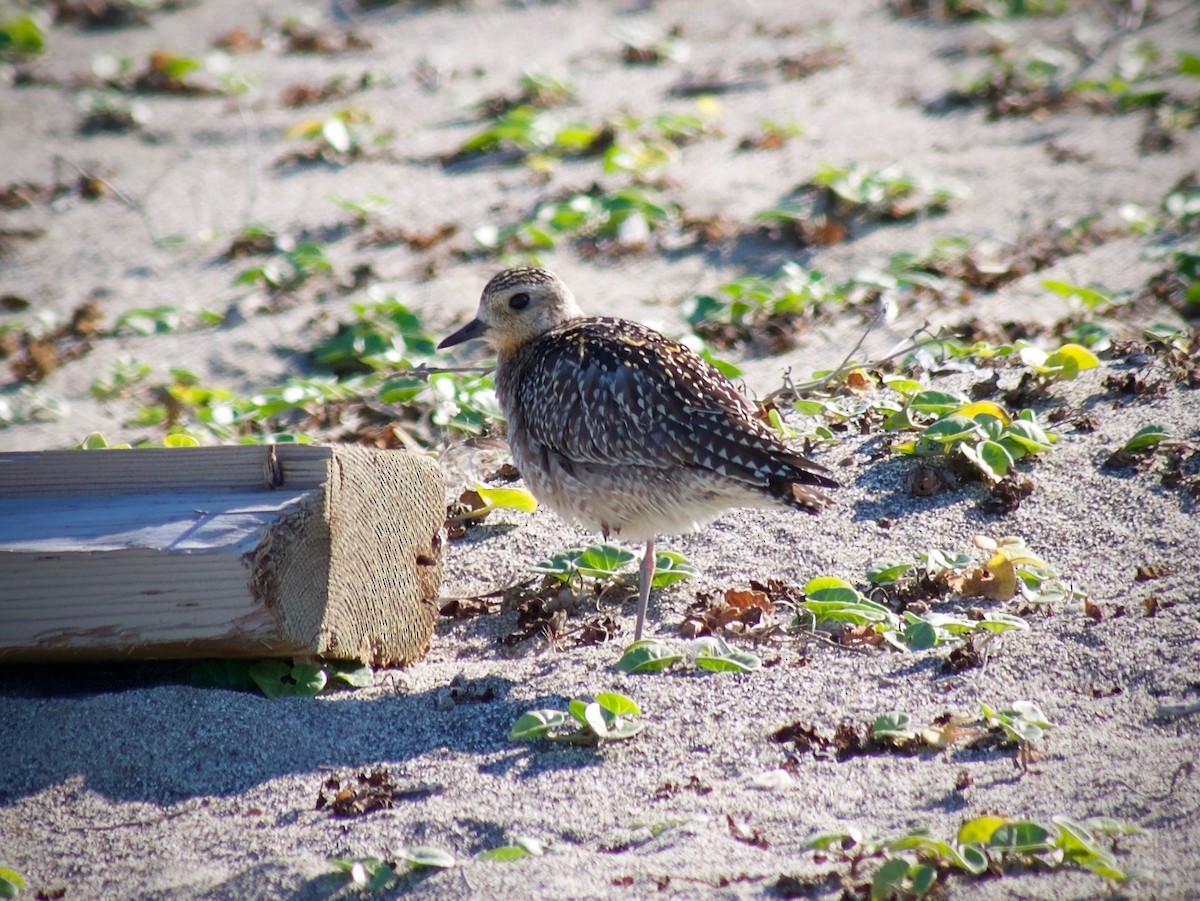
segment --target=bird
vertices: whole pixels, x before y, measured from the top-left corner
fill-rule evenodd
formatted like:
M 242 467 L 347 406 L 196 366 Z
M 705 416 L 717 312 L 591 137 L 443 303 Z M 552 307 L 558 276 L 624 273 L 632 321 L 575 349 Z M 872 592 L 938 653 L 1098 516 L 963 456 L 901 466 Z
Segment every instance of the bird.
M 646 544 L 640 567 L 635 641 L 642 639 L 650 587 L 656 566 L 655 544 L 660 535 L 687 533 L 702 526 L 730 507 L 782 505 L 815 514 L 832 502 L 821 489 L 839 487 L 826 468 L 795 451 L 755 415 L 756 409 L 721 372 L 691 349 L 646 326 L 627 319 L 585 316 L 568 285 L 544 268 L 520 267 L 503 270 L 486 282 L 475 317 L 438 344 L 443 350 L 480 337 L 498 354 L 493 386 L 507 423 L 507 438 L 513 460 L 533 496 L 560 515 L 604 536 Z

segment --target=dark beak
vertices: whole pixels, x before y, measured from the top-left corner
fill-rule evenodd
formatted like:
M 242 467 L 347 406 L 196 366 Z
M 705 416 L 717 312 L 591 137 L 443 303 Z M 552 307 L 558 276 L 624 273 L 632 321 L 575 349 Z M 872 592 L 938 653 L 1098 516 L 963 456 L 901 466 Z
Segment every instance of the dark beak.
M 487 325 L 478 319 L 474 319 L 440 342 L 437 347 L 443 349 L 461 344 L 469 340 L 483 336 L 487 331 Z

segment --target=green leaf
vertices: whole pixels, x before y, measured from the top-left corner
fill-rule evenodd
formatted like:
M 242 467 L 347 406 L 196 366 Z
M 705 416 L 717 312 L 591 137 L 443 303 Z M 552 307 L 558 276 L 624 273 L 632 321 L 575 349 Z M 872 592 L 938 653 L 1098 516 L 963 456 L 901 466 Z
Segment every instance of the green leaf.
M 212 659 L 198 662 L 192 672 L 192 682 L 200 687 L 217 688 L 241 691 L 254 691 L 258 685 L 248 672 L 255 661 L 243 659 Z
M 582 575 L 598 578 L 610 578 L 621 569 L 636 559 L 635 555 L 629 551 L 612 544 L 600 544 L 587 547 L 580 554 L 576 562 L 577 569 Z
M 580 699 L 573 699 L 568 702 L 568 713 L 582 726 L 587 727 L 587 710 L 590 702 Z
M 924 897 L 933 889 L 938 877 L 936 868 L 927 863 L 920 863 L 911 867 L 909 891 L 918 898 Z
M 1155 423 L 1142 428 L 1129 439 L 1124 446 L 1124 450 L 1131 452 L 1144 450 L 1153 447 L 1162 441 L 1171 437 L 1170 427 L 1160 423 Z
M 1112 300 L 1100 291 L 1090 288 L 1056 280 L 1044 280 L 1041 285 L 1048 290 L 1068 300 L 1075 299 L 1091 310 L 1111 304 Z
M 1047 850 L 1051 847 L 1049 830 L 1037 823 L 1030 821 L 1016 821 L 1003 823 L 993 832 L 988 841 L 989 847 L 996 848 L 1009 852 L 1020 853 L 1030 853 Z
M 1129 879 L 1131 874 L 1121 870 L 1115 866 L 1102 859 L 1096 860 L 1089 860 L 1083 863 L 1084 867 L 1098 876 L 1108 881 L 1119 884 L 1124 882 Z
M 24 878 L 16 871 L 10 868 L 4 867 L 0 867 L 0 898 L 16 898 L 20 890 L 27 887 Z
M 822 601 L 838 601 L 852 603 L 857 602 L 862 599 L 862 595 L 849 583 L 835 577 L 816 577 L 805 584 L 803 591 L 804 595 L 811 600 Z
M 1013 630 L 1027 631 L 1030 627 L 1028 622 L 1020 617 L 998 612 L 988 612 L 983 620 L 976 622 L 976 629 L 997 633 Z
M 979 432 L 979 425 L 974 419 L 958 414 L 951 414 L 936 421 L 923 430 L 921 437 L 926 440 L 947 444 L 953 442 L 962 440 Z
M 996 830 L 1001 826 L 1009 822 L 1006 818 L 995 816 L 985 816 L 974 818 L 962 824 L 957 833 L 956 840 L 958 844 L 963 845 L 972 843 L 987 844 Z
M 867 571 L 867 580 L 876 585 L 886 585 L 893 584 L 914 571 L 916 567 L 912 562 L 879 560 L 871 564 Z
M 884 383 L 885 385 L 903 395 L 913 395 L 923 390 L 924 386 L 918 381 L 902 376 L 884 376 Z
M 567 719 L 567 714 L 560 710 L 544 709 L 524 713 L 515 721 L 508 734 L 508 740 L 530 740 L 547 738 L 553 730 L 563 727 Z
M 605 711 L 615 716 L 640 716 L 642 712 L 636 702 L 624 695 L 613 692 L 600 692 L 595 697 L 595 701 Z
M 1052 449 L 1053 445 L 1051 437 L 1034 422 L 1026 420 L 1016 419 L 1004 430 L 1004 437 L 1013 441 L 1030 453 L 1035 454 Z
M 353 661 L 326 661 L 325 666 L 330 677 L 334 679 L 345 683 L 354 688 L 364 688 L 371 687 L 374 683 L 374 671 L 370 666 Z
M 697 575 L 698 570 L 681 554 L 669 551 L 661 551 L 656 553 L 655 560 L 655 572 L 651 582 L 651 587 L 657 589 L 666 587 Z
M 530 852 L 525 848 L 518 845 L 510 845 L 495 848 L 476 855 L 476 860 L 484 860 L 508 862 L 530 856 Z
M 610 725 L 603 737 L 605 741 L 613 741 L 629 739 L 641 732 L 645 727 L 645 723 L 635 719 L 623 718 Z
M 131 310 L 118 317 L 113 328 L 113 334 L 133 334 L 143 336 L 171 333 L 180 326 L 180 314 L 176 308 L 169 306 L 159 306 L 152 308 Z
M 328 676 L 321 664 L 313 663 L 301 663 L 293 666 L 289 674 L 296 686 L 296 693 L 301 696 L 315 696 L 324 688 L 327 682 Z
M 955 552 L 940 548 L 931 548 L 930 551 L 918 553 L 918 560 L 931 578 L 945 571 L 951 571 L 963 568 L 971 564 L 971 557 L 967 554 L 960 552 Z
M 1000 477 L 996 473 L 992 471 L 989 465 L 983 460 L 977 447 L 966 443 L 955 445 L 957 452 L 968 461 L 987 478 L 993 481 L 999 481 Z
M 883 713 L 877 716 L 872 726 L 871 733 L 872 737 L 878 739 L 887 738 L 895 740 L 910 740 L 915 737 L 915 730 L 910 728 L 911 717 L 903 711 L 894 710 Z
M 851 622 L 860 625 L 871 623 L 893 622 L 896 615 L 882 605 L 863 599 L 853 603 L 841 601 L 820 601 L 806 600 L 801 606 L 815 617 L 817 621 Z
M 967 399 L 959 393 L 926 390 L 918 393 L 911 398 L 907 406 L 910 410 L 940 416 L 952 413 L 968 403 Z
M 276 659 L 270 659 L 252 662 L 248 670 L 249 676 L 266 696 L 273 699 L 285 696 L 284 681 L 290 674 L 291 668 L 287 663 Z
M 979 457 L 986 465 L 990 473 L 1002 478 L 1014 465 L 1013 458 L 1003 446 L 997 442 L 989 440 L 981 442 L 978 446 Z
M 917 424 L 913 421 L 910 408 L 906 406 L 902 409 L 891 414 L 882 422 L 881 427 L 884 431 L 901 431 L 917 427 Z
M 1134 824 L 1106 816 L 1096 816 L 1085 819 L 1082 825 L 1093 833 L 1109 836 L 1139 835 L 1145 833 L 1142 829 Z
M 822 415 L 826 412 L 827 408 L 825 403 L 820 401 L 798 400 L 793 402 L 793 409 L 801 415 L 808 416 L 818 416 Z
M 1017 700 L 1012 703 L 1011 708 L 1003 712 L 1016 715 L 1027 721 L 1044 728 L 1052 728 L 1053 724 L 1048 720 L 1037 703 L 1030 700 Z
M 692 661 L 697 668 L 712 672 L 751 672 L 761 668 L 761 659 L 749 652 L 732 647 L 721 639 L 713 637 L 703 637 L 695 640 L 691 646 Z
M 976 844 L 961 844 L 958 848 L 958 857 L 954 860 L 961 868 L 975 875 L 981 874 L 987 869 L 989 861 L 985 851 Z
M 446 869 L 456 867 L 457 861 L 453 854 L 442 849 L 428 846 L 410 846 L 399 852 L 398 857 L 411 863 L 415 866 Z
M 1094 836 L 1081 824 L 1062 816 L 1054 816 L 1052 821 L 1059 831 L 1054 842 L 1055 847 L 1061 849 L 1066 860 L 1082 864 L 1098 860 L 1110 865 L 1115 865 L 1115 857 L 1097 845 Z
M 870 892 L 871 901 L 887 901 L 904 896 L 902 882 L 908 874 L 909 868 L 908 862 L 902 858 L 893 858 L 886 861 L 876 872 L 872 880 Z
M 45 38 L 42 28 L 33 17 L 25 14 L 0 22 L 0 57 L 17 56 L 30 56 L 42 53 L 45 48 Z
M 862 835 L 851 827 L 850 831 L 839 833 L 824 833 L 818 834 L 805 841 L 801 847 L 807 850 L 817 850 L 824 851 L 836 848 L 842 849 L 852 847 L 862 842 Z
M 581 549 L 572 549 L 556 553 L 548 559 L 540 562 L 531 567 L 532 571 L 555 576 L 564 581 L 568 581 L 578 573 L 577 561 L 581 553 Z
M 198 447 L 199 443 L 195 438 L 189 435 L 178 433 L 174 433 L 165 436 L 163 440 L 164 446 L 169 448 L 192 447 Z
M 1177 54 L 1178 62 L 1178 70 L 1179 74 L 1195 77 L 1200 77 L 1200 54 L 1192 53 L 1180 50 Z
M 904 642 L 909 649 L 913 651 L 925 650 L 934 647 L 938 642 L 937 630 L 927 621 L 919 620 L 908 625 L 903 632 Z
M 628 645 L 616 666 L 619 671 L 629 674 L 660 672 L 683 660 L 683 655 L 675 651 L 660 641 L 653 639 L 644 639 Z

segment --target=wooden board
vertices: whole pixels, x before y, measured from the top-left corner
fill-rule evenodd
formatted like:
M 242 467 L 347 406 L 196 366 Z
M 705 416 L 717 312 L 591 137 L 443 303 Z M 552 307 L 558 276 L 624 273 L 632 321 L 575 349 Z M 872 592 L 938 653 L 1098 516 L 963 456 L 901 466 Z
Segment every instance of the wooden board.
M 437 464 L 418 455 L 345 446 L 277 445 L 200 448 L 0 453 L 0 661 L 320 654 L 384 665 L 409 663 L 426 653 L 437 614 L 444 515 L 444 482 Z

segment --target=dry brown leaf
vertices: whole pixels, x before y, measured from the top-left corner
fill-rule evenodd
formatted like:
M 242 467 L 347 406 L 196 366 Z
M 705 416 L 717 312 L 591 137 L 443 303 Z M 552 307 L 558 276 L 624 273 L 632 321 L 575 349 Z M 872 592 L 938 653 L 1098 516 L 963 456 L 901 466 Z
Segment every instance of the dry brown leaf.
M 847 390 L 856 393 L 866 393 L 874 390 L 876 386 L 874 381 L 863 369 L 855 369 L 850 371 L 847 375 L 844 383 Z
M 842 645 L 850 647 L 860 647 L 864 645 L 874 647 L 879 646 L 884 640 L 883 635 L 870 624 L 849 626 L 842 631 L 839 640 Z
M 751 608 L 756 608 L 767 614 L 773 612 L 774 607 L 766 593 L 758 590 L 732 589 L 726 590 L 724 597 L 726 604 L 733 608 L 741 613 Z

